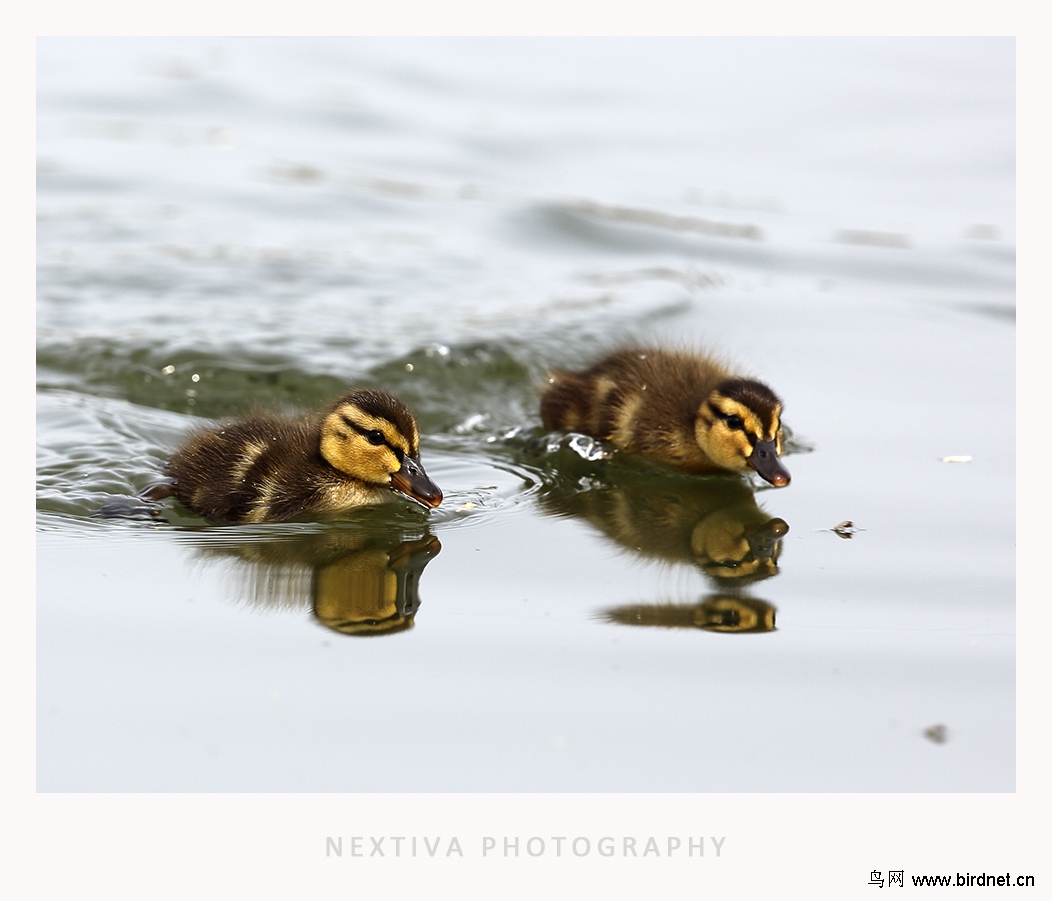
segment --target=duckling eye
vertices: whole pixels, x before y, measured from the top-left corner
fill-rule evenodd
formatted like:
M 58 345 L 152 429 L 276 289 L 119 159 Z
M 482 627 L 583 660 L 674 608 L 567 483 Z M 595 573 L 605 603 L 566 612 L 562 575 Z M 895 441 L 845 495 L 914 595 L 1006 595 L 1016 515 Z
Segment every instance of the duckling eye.
M 365 436 L 372 445 L 378 446 L 385 443 L 385 439 L 383 433 L 379 430 L 373 430 L 365 431 Z
M 731 415 L 725 418 L 726 425 L 731 429 L 736 430 L 743 429 L 744 425 L 742 418 L 737 415 Z

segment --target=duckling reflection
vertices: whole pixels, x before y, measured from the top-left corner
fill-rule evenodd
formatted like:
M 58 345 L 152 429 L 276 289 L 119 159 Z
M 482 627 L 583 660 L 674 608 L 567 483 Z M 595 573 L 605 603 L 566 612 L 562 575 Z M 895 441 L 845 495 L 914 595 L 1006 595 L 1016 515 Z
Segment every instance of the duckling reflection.
M 549 513 L 582 517 L 623 547 L 635 553 L 672 562 L 693 562 L 718 584 L 745 584 L 776 576 L 783 537 L 790 528 L 783 519 L 770 517 L 757 505 L 753 491 L 739 480 L 723 478 L 669 478 L 626 472 L 617 484 L 588 478 L 573 483 L 563 480 L 549 485 L 541 494 L 540 503 Z
M 411 628 L 420 605 L 419 578 L 426 564 L 438 554 L 442 546 L 435 536 L 427 534 L 418 539 L 404 540 L 402 534 L 377 535 L 343 529 L 329 530 L 273 540 L 243 541 L 231 546 L 210 546 L 199 551 L 203 557 L 223 557 L 235 560 L 234 574 L 241 599 L 258 608 L 310 607 L 318 622 L 337 633 L 360 636 L 389 635 Z
M 723 633 L 761 633 L 775 631 L 775 607 L 763 600 L 729 594 L 712 594 L 696 605 L 671 604 L 637 605 L 626 605 L 607 609 L 600 613 L 600 618 L 609 622 L 638 626 L 652 626 L 668 628 L 694 628 Z

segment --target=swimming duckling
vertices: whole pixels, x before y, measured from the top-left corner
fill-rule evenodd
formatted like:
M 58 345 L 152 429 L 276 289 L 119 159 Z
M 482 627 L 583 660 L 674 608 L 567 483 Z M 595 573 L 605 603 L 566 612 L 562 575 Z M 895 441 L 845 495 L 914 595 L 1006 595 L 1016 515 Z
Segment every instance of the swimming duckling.
M 737 377 L 721 364 L 695 353 L 646 348 L 621 350 L 578 372 L 553 371 L 541 399 L 541 416 L 545 429 L 577 431 L 605 440 L 626 451 L 644 455 L 688 472 L 703 473 L 752 469 L 777 488 L 789 484 L 790 475 L 780 461 L 784 439 L 780 420 L 782 403 L 772 390 L 758 381 Z
M 227 522 L 252 523 L 280 521 L 302 514 L 335 512 L 389 501 L 398 492 L 432 509 L 442 501 L 442 493 L 420 464 L 418 428 L 413 414 L 401 400 L 384 390 L 354 389 L 337 400 L 314 420 L 296 420 L 270 416 L 257 416 L 195 431 L 167 463 L 166 472 L 171 481 L 144 495 L 153 500 L 173 494 L 188 508 L 210 519 Z

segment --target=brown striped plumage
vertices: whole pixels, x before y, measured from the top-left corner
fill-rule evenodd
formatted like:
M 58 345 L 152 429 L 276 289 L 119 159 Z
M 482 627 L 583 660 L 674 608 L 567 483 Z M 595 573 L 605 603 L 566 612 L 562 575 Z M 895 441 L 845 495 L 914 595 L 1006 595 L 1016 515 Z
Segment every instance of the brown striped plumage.
M 694 353 L 648 348 L 623 349 L 578 372 L 553 371 L 541 399 L 541 416 L 545 429 L 577 431 L 608 441 L 624 451 L 648 456 L 685 471 L 700 473 L 754 469 L 770 483 L 782 488 L 791 478 L 778 459 L 782 452 L 781 401 L 764 383 L 736 377 L 727 367 L 711 359 Z
M 442 500 L 441 490 L 429 479 L 419 461 L 418 430 L 412 412 L 395 396 L 383 390 L 356 389 L 339 398 L 322 414 L 312 419 L 290 419 L 274 416 L 256 416 L 194 431 L 166 464 L 166 473 L 171 479 L 171 492 L 188 508 L 214 521 L 243 523 L 280 521 L 302 514 L 330 513 L 391 500 L 398 492 L 432 508 Z

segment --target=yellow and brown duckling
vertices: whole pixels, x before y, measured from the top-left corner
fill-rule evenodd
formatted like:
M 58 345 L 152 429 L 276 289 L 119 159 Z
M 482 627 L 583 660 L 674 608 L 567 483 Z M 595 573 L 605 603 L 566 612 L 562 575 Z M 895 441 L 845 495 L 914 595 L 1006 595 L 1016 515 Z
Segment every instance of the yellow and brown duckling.
M 750 467 L 776 488 L 790 484 L 790 475 L 779 459 L 783 451 L 782 402 L 769 387 L 755 380 L 738 377 L 720 363 L 700 354 L 652 348 L 623 349 L 578 372 L 553 371 L 541 399 L 541 416 L 545 429 L 575 431 L 611 442 L 617 448 L 651 458 L 692 473 L 741 472 Z
M 262 415 L 205 428 L 192 433 L 166 464 L 167 484 L 148 495 L 153 500 L 173 493 L 186 507 L 210 519 L 223 522 L 254 523 L 282 521 L 303 514 L 333 513 L 382 503 L 402 494 L 431 509 L 442 501 L 442 490 L 428 477 L 420 461 L 418 428 L 411 410 L 387 390 L 355 389 L 340 397 L 318 417 L 298 420 Z

